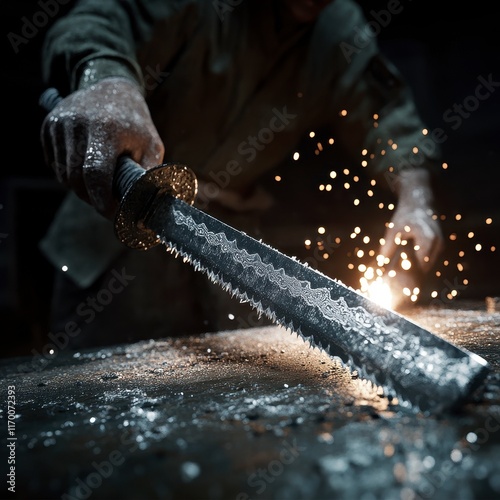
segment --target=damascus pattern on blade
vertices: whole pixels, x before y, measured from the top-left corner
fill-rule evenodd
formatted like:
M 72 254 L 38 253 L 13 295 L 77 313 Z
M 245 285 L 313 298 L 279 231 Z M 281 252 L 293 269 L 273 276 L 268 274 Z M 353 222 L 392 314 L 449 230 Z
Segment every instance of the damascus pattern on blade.
M 374 327 L 376 331 L 370 332 L 370 337 L 383 331 L 387 333 L 389 329 L 380 318 L 375 317 L 367 311 L 360 307 L 350 308 L 343 297 L 333 301 L 330 295 L 330 290 L 326 288 L 312 289 L 310 283 L 286 274 L 283 268 L 276 269 L 273 265 L 264 263 L 259 254 L 250 254 L 245 250 L 239 249 L 235 241 L 229 241 L 224 233 L 212 233 L 205 224 L 196 224 L 192 217 L 185 215 L 178 210 L 174 210 L 174 218 L 178 224 L 187 226 L 189 230 L 199 237 L 206 239 L 209 245 L 208 251 L 215 255 L 220 255 L 220 251 L 225 253 L 230 252 L 233 260 L 244 268 L 251 268 L 259 277 L 264 278 L 264 282 L 277 287 L 283 292 L 303 301 L 311 308 L 316 308 L 325 318 L 339 322 L 346 329 L 363 328 L 358 332 L 366 338 L 370 338 L 364 329 Z M 391 333 L 397 334 L 396 329 L 391 327 Z
M 466 396 L 484 375 L 485 365 L 484 360 L 451 344 L 393 312 L 382 308 L 352 289 L 257 240 L 178 200 L 174 200 L 169 206 L 158 210 L 149 224 L 172 251 L 180 254 L 230 293 L 247 302 L 275 322 L 309 340 L 311 344 L 325 350 L 331 355 L 375 384 L 384 388 L 385 393 L 398 397 L 402 403 L 420 410 L 443 408 L 454 404 Z

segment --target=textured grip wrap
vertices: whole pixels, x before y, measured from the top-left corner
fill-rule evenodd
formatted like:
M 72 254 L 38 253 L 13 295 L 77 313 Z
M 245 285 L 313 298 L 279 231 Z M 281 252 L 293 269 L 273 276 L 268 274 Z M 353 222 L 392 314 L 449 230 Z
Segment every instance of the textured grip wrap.
M 131 158 L 127 156 L 123 156 L 118 159 L 117 167 L 114 174 L 113 185 L 113 191 L 114 197 L 118 200 L 122 200 L 127 192 L 132 186 L 146 172 L 143 168 Z

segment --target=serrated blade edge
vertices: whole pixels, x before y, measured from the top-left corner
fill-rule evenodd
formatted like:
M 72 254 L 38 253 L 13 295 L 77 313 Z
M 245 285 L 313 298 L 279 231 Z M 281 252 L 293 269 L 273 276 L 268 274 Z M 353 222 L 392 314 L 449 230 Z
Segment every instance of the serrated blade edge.
M 383 308 L 346 285 L 319 272 L 232 227 L 181 201 L 166 195 L 146 223 L 170 250 L 177 253 L 229 293 L 248 303 L 272 321 L 299 335 L 341 362 L 390 394 L 418 411 L 437 411 L 452 407 L 468 396 L 488 374 L 490 368 L 484 359 L 435 335 L 393 311 Z

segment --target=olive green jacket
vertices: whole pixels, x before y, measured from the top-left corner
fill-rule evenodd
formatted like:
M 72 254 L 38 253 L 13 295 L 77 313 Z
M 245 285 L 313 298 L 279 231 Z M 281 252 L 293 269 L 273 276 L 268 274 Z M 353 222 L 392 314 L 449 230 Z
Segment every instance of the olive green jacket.
M 409 87 L 405 85 L 394 66 L 382 56 L 359 6 L 353 0 L 335 0 L 323 10 L 316 22 L 302 25 L 286 20 L 279 11 L 277 1 L 265 0 L 85 0 L 79 2 L 48 31 L 43 49 L 43 73 L 46 85 L 57 87 L 64 95 L 109 76 L 123 76 L 134 80 L 142 88 L 158 131 L 166 147 L 165 161 L 177 161 L 190 166 L 200 178 L 230 189 L 240 190 L 255 183 L 262 175 L 291 156 L 294 147 L 309 131 L 329 127 L 336 143 L 341 145 L 361 167 L 362 161 L 371 175 L 390 181 L 389 171 L 431 164 L 440 158 L 438 147 L 413 153 L 423 139 L 424 126 L 415 107 Z M 40 248 L 56 267 L 68 265 L 68 275 L 83 287 L 94 281 L 123 247 L 114 237 L 112 224 L 71 194 L 61 207 Z

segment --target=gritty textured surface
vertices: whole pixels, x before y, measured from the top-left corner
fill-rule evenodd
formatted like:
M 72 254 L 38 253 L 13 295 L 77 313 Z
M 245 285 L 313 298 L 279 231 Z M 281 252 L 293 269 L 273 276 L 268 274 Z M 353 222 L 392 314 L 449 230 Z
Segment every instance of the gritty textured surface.
M 487 313 L 483 303 L 456 303 L 438 308 L 414 308 L 403 313 L 418 324 L 486 358 L 494 368 L 485 383 L 457 413 L 428 417 L 412 414 L 386 398 L 381 391 L 279 327 L 264 327 L 82 351 L 61 352 L 42 369 L 29 358 L 5 360 L 0 367 L 2 394 L 13 384 L 16 391 L 16 489 L 19 498 L 168 499 L 399 499 L 428 498 L 485 499 L 500 498 L 500 312 Z M 0 414 L 6 434 L 6 405 Z

